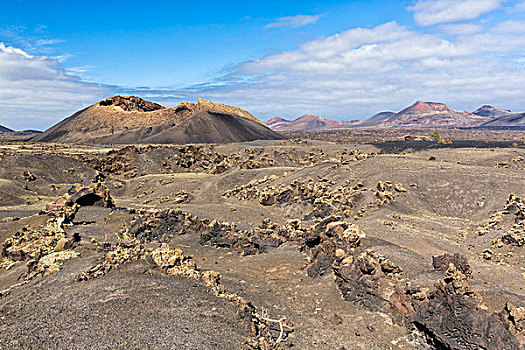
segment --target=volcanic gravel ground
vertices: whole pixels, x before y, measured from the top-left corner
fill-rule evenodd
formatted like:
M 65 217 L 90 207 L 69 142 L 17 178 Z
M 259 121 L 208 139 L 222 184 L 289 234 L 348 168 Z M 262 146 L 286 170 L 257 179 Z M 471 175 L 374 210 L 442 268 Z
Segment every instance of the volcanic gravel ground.
M 500 137 L 504 131 L 494 132 L 488 142 L 452 140 L 452 145 L 426 141 L 388 141 L 371 144 L 361 143 L 382 139 L 385 133 L 351 134 L 338 130 L 321 134 L 334 141 L 300 139 L 215 145 L 122 147 L 117 149 L 59 144 L 2 143 L 0 149 L 0 240 L 3 245 L 0 275 L 0 349 L 239 349 L 246 340 L 260 343 L 243 349 L 432 349 L 447 346 L 452 349 L 499 349 L 491 343 L 475 344 L 491 337 L 470 338 L 471 331 L 490 318 L 496 339 L 506 339 L 508 349 L 519 349 L 519 306 L 525 306 L 525 247 L 521 242 L 524 230 L 525 166 L 523 141 Z M 279 324 L 275 322 L 272 333 L 257 339 L 252 331 L 254 324 L 238 316 L 250 312 L 235 305 L 239 297 L 251 304 L 260 317 L 279 320 L 285 317 L 290 326 L 279 340 Z M 169 273 L 152 261 L 152 252 L 164 243 L 182 252 L 196 268 Z M 446 261 L 457 253 L 471 267 L 467 276 L 448 266 L 433 268 L 433 256 Z M 440 329 L 440 323 L 427 320 L 431 309 L 456 311 L 458 323 L 443 323 L 455 331 Z M 78 276 L 104 262 L 111 268 L 98 277 L 78 282 Z M 67 202 L 81 191 L 97 201 L 78 200 L 79 206 Z M 443 300 L 460 300 L 470 319 Z M 201 276 L 215 272 L 222 275 L 216 286 Z M 107 258 L 114 252 L 122 262 L 116 263 Z M 46 246 L 36 247 L 27 243 L 34 239 Z M 436 286 L 448 286 L 443 297 Z M 52 253 L 58 260 L 45 265 Z M 331 220 L 326 230 L 319 222 Z M 199 278 L 188 277 L 188 271 L 199 274 Z M 112 203 L 102 199 L 108 193 Z M 509 321 L 509 311 L 516 323 Z

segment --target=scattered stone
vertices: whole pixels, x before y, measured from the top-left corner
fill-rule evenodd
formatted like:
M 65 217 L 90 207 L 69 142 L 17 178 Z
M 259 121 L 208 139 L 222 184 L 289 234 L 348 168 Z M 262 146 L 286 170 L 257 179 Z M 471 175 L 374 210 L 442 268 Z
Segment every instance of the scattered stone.
M 48 254 L 39 259 L 34 270 L 29 274 L 28 279 L 39 274 L 48 275 L 59 271 L 61 266 L 63 262 L 80 256 L 80 253 L 70 250 L 64 250 Z
M 2 247 L 2 260 L 0 263 L 0 268 L 5 269 L 9 269 L 22 262 L 28 262 L 28 269 L 26 273 L 25 279 L 28 280 L 39 274 L 47 275 L 58 271 L 63 261 L 78 257 L 79 253 L 69 250 L 73 245 L 75 238 L 67 239 L 66 234 L 63 228 L 64 218 L 51 218 L 45 225 L 36 229 L 25 226 L 11 237 L 6 239 Z
M 182 250 L 178 249 L 170 249 L 167 244 L 162 244 L 160 248 L 153 250 L 150 254 L 151 258 L 157 266 L 165 270 L 168 275 L 185 276 L 183 277 L 199 278 L 200 276 L 197 270 L 196 264 L 190 260 L 190 258 L 185 256 Z
M 357 213 L 354 217 L 355 220 L 362 218 L 366 212 L 374 208 L 377 208 L 390 203 L 394 201 L 397 196 L 402 195 L 406 193 L 406 189 L 400 184 L 393 184 L 389 181 L 379 181 L 376 187 L 374 195 L 376 199 L 375 201 L 366 203 Z
M 179 192 L 169 194 L 168 196 L 161 197 L 159 201 L 159 203 L 163 203 L 170 202 L 176 204 L 184 203 L 188 201 L 189 197 L 189 195 L 186 191 L 182 190 L 178 191 Z
M 406 192 L 406 189 L 400 184 L 396 184 L 395 183 L 394 188 L 397 192 Z
M 446 253 L 438 256 L 432 256 L 432 263 L 434 270 L 441 271 L 446 271 L 449 267 L 450 264 L 452 264 L 460 271 L 468 277 L 472 275 L 472 270 L 470 266 L 466 257 L 458 253 L 450 254 Z
M 413 313 L 412 300 L 411 295 L 422 291 L 418 290 L 407 292 L 405 284 L 401 278 L 402 272 L 401 268 L 380 254 L 371 250 L 367 250 L 356 257 L 354 257 L 343 261 L 334 267 L 334 272 L 336 276 L 336 282 L 345 299 L 362 305 L 373 311 L 394 311 L 394 315 L 399 315 L 403 317 L 408 317 Z
M 64 237 L 63 237 L 59 239 L 54 249 L 56 253 L 62 251 L 66 249 L 66 245 L 68 245 L 69 241 L 69 240 Z
M 211 222 L 209 219 L 200 219 L 195 216 L 180 210 L 170 210 L 163 210 L 140 211 L 138 215 L 134 217 L 130 224 L 121 234 L 123 240 L 131 240 L 136 239 L 143 243 L 155 241 L 163 242 L 174 236 L 181 235 L 190 232 L 194 232 L 198 234 L 206 230 Z
M 516 307 L 511 303 L 507 301 L 506 305 L 500 314 L 506 322 L 511 333 L 516 336 L 520 344 L 525 344 L 525 307 Z
M 259 203 L 265 206 L 269 206 L 279 204 L 291 203 L 312 209 L 306 214 L 304 219 L 309 219 L 317 217 L 323 217 L 335 214 L 343 215 L 347 217 L 351 217 L 351 211 L 357 204 L 362 195 L 361 189 L 365 186 L 359 181 L 355 183 L 348 181 L 344 184 L 336 187 L 333 181 L 323 178 L 316 180 L 311 179 L 299 180 L 295 180 L 287 185 L 279 185 L 278 187 L 268 184 L 263 187 L 259 185 L 274 181 L 277 177 L 266 177 L 260 180 L 255 180 L 245 185 L 237 187 L 224 193 L 222 196 L 227 198 L 234 197 L 240 200 L 258 199 Z
M 96 183 L 100 183 L 104 182 L 106 178 L 104 174 L 102 172 L 98 171 L 97 172 L 95 176 L 91 181 L 91 182 Z
M 50 219 L 46 225 L 37 229 L 32 229 L 28 226 L 25 226 L 11 237 L 6 239 L 2 247 L 2 257 L 7 258 L 13 261 L 36 260 L 45 255 L 52 253 L 57 244 L 61 239 L 66 237 L 65 231 L 63 230 L 62 225 L 63 219 Z
M 511 194 L 507 200 L 505 207 L 500 211 L 495 212 L 484 225 L 478 228 L 478 235 L 482 236 L 496 230 L 501 230 L 505 221 L 510 228 L 493 241 L 492 246 L 497 247 L 501 244 L 505 244 L 520 247 L 525 246 L 525 202 L 519 197 L 513 194 Z
M 348 257 L 349 259 L 353 254 L 355 248 L 359 246 L 361 241 L 365 236 L 356 224 L 349 224 L 341 220 L 342 217 L 330 216 L 311 227 L 306 233 L 301 249 L 307 252 L 310 262 L 307 269 L 308 276 L 314 277 L 323 274 L 332 269 L 332 266 L 340 263 Z
M 32 173 L 28 171 L 24 171 L 23 176 L 26 182 L 32 182 L 37 180 L 37 177 Z
M 115 267 L 127 262 L 143 259 L 146 257 L 146 252 L 144 247 L 137 242 L 119 242 L 111 249 L 101 246 L 102 250 L 107 250 L 106 255 L 100 263 L 77 276 L 77 281 L 83 281 L 100 277 L 107 273 Z

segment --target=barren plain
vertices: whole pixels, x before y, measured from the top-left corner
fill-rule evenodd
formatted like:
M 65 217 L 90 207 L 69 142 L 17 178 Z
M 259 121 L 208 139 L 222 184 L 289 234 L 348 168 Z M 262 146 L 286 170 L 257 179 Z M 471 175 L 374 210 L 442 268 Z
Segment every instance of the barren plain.
M 474 141 L 466 132 L 439 130 L 446 142 L 404 140 L 403 131 L 334 131 L 287 133 L 292 139 L 225 144 L 84 146 L 65 144 L 0 142 L 0 240 L 3 249 L 0 270 L 0 349 L 239 349 L 522 349 L 525 341 L 525 146 L 522 132 L 483 131 Z

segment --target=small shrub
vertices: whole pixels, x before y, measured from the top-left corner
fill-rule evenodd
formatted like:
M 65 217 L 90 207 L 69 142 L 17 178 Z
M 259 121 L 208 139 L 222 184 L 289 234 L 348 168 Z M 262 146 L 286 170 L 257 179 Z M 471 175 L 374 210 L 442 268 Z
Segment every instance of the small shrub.
M 440 136 L 438 132 L 439 131 L 435 131 L 430 134 L 429 135 L 430 138 L 434 141 L 438 141 L 440 140 Z

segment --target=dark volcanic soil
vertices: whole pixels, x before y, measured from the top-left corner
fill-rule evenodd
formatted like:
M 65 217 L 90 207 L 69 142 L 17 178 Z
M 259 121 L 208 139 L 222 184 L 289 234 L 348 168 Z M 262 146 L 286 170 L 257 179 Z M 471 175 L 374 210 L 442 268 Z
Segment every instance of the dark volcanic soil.
M 215 298 L 200 284 L 184 278 L 148 273 L 148 267 L 143 263 L 130 263 L 110 273 L 101 280 L 76 283 L 71 281 L 71 267 L 67 263 L 61 273 L 47 277 L 28 293 L 21 289 L 1 303 L 0 312 L 2 320 L 0 328 L 3 349 L 164 349 L 168 348 L 185 349 L 232 349 L 237 347 L 247 332 L 246 327 L 237 319 L 233 308 L 228 307 L 225 301 Z
M 337 142 L 301 139 L 216 145 L 127 146 L 116 149 L 58 144 L 0 143 L 0 241 L 2 245 L 0 267 L 0 349 L 13 349 L 359 349 L 521 349 L 525 333 L 525 255 L 525 152 L 522 142 L 492 134 L 488 140 L 466 141 L 452 140 L 452 144 L 426 141 L 388 141 L 369 144 L 336 131 L 322 133 Z

